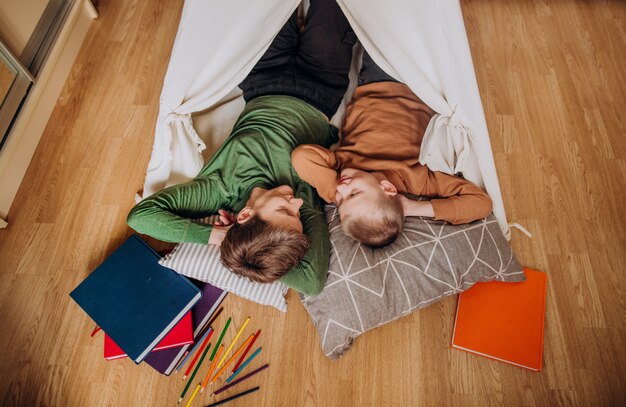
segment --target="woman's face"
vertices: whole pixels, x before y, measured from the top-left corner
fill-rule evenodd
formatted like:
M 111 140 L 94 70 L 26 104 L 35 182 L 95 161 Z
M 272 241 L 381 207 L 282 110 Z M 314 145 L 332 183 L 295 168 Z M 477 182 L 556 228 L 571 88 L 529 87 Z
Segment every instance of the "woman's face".
M 287 185 L 284 185 L 268 190 L 260 188 L 256 188 L 253 194 L 250 206 L 260 218 L 274 226 L 279 226 L 289 228 L 301 233 L 303 232 L 303 227 L 300 218 L 299 210 L 303 203 L 302 198 L 295 198 L 293 194 L 293 189 Z

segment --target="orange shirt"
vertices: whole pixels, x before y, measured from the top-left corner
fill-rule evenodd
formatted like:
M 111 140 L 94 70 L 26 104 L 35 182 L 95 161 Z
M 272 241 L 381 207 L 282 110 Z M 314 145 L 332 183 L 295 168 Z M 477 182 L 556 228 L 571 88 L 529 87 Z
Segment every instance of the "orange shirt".
M 440 172 L 434 172 L 418 162 L 422 138 L 434 111 L 425 104 L 404 84 L 392 82 L 377 82 L 358 87 L 347 110 L 342 130 L 343 135 L 340 146 L 333 152 L 318 145 L 300 145 L 292 154 L 292 164 L 301 179 L 315 187 L 322 198 L 329 203 L 334 201 L 338 173 L 344 168 L 353 168 L 373 173 L 378 179 L 387 179 L 401 192 L 430 197 L 436 218 L 455 224 L 467 223 L 488 216 L 492 209 L 491 198 L 480 188 L 467 180 Z

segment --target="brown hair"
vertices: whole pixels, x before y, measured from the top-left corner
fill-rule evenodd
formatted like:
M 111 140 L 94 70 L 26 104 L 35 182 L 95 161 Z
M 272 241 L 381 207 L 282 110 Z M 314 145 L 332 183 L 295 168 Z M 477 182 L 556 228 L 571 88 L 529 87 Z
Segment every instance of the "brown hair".
M 401 203 L 397 196 L 382 195 L 377 201 L 373 202 L 376 209 L 366 216 L 353 214 L 342 217 L 341 222 L 344 232 L 356 240 L 368 246 L 375 247 L 380 247 L 385 246 L 395 241 L 403 229 L 404 223 L 404 215 Z
M 241 224 L 236 221 L 227 233 L 220 247 L 222 264 L 237 274 L 248 278 L 256 282 L 267 283 L 278 280 L 301 261 L 310 245 L 310 241 L 307 236 L 291 229 L 275 227 L 256 216 Z

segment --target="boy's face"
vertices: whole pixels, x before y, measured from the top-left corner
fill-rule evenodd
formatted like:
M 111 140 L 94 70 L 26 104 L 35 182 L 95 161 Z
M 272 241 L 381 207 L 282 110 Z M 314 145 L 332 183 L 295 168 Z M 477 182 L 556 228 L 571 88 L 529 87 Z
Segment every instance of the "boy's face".
M 275 226 L 280 226 L 292 229 L 300 233 L 304 232 L 303 231 L 299 210 L 303 203 L 302 198 L 295 198 L 293 194 L 293 190 L 289 185 L 284 185 L 268 190 L 259 189 L 252 204 L 252 208 L 259 217 L 269 223 Z
M 335 201 L 337 202 L 340 217 L 342 218 L 348 215 L 364 216 L 371 211 L 372 206 L 386 193 L 384 184 L 370 173 L 350 168 L 346 168 L 341 172 L 336 189 Z

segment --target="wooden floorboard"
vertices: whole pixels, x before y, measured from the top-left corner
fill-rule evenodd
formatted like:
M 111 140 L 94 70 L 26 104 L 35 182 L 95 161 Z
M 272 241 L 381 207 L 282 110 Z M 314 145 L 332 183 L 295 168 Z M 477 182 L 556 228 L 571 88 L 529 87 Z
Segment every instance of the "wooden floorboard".
M 256 379 L 263 390 L 231 405 L 280 406 L 407 406 L 626 405 L 626 208 L 626 67 L 626 2 L 618 1 L 465 0 L 462 6 L 508 218 L 526 226 L 535 236 L 530 239 L 515 231 L 511 243 L 520 262 L 549 274 L 544 371 L 536 373 L 449 349 L 455 301 L 452 297 L 364 335 L 342 359 L 331 363 L 321 352 L 316 330 L 296 295 L 290 293 L 287 315 L 231 296 L 225 302 L 225 315 L 232 315 L 238 325 L 249 315 L 264 332 L 259 341 L 271 368 Z M 101 0 L 100 18 L 94 22 L 51 117 L 9 215 L 9 227 L 0 231 L 0 398 L 4 406 L 89 406 L 174 405 L 182 386 L 179 377 L 168 378 L 128 361 L 106 362 L 102 357 L 102 337 L 89 338 L 93 324 L 67 294 L 131 233 L 124 220 L 142 184 L 151 149 L 160 90 L 180 16 L 182 0 Z

